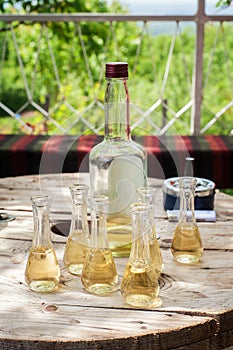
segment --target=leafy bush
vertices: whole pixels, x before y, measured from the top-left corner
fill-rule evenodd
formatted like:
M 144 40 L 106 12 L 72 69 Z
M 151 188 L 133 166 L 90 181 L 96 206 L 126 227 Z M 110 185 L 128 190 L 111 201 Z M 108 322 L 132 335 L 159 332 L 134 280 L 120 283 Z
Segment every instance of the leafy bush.
M 37 23 L 13 23 L 19 56 L 17 56 L 12 34 L 8 25 L 3 23 L 0 28 L 0 55 L 2 62 L 0 69 L 0 101 L 16 113 L 26 110 L 34 110 L 33 101 L 44 109 L 44 115 L 49 108 L 50 117 L 62 126 L 63 130 L 58 130 L 55 123 L 46 122 L 49 133 L 77 133 L 90 132 L 89 123 L 98 128 L 104 121 L 103 109 L 99 105 L 103 104 L 105 87 L 104 74 L 104 65 L 106 61 L 128 61 L 130 73 L 129 86 L 132 104 L 131 124 L 142 118 L 137 107 L 144 111 L 161 97 L 164 103 L 157 108 L 142 122 L 141 127 L 149 133 L 155 133 L 157 128 L 164 126 L 164 117 L 169 121 L 190 100 L 192 92 L 192 78 L 194 62 L 195 35 L 192 29 L 188 28 L 180 32 L 176 39 L 167 82 L 164 84 L 167 60 L 172 39 L 172 35 L 154 35 L 149 32 L 143 32 L 142 26 L 132 22 L 113 22 L 112 24 L 104 22 L 83 22 L 79 23 L 49 22 L 45 25 Z M 231 91 L 233 52 L 233 26 L 224 24 L 224 31 L 213 53 L 218 26 L 212 24 L 206 27 L 205 38 L 203 96 L 201 127 L 205 126 L 221 108 L 232 100 Z M 75 12 L 112 11 L 105 1 L 66 1 L 54 0 L 52 8 L 49 0 L 43 1 L 25 1 L 20 4 L 26 12 Z M 232 124 L 232 109 L 229 109 L 208 131 L 208 133 L 223 134 L 230 131 L 224 126 Z M 175 128 L 170 128 L 169 133 L 189 134 L 191 109 L 189 109 L 175 122 Z M 37 112 L 30 120 L 31 124 L 43 123 L 43 115 Z M 5 11 L 11 7 L 4 7 L 5 1 L 0 1 L 0 8 Z M 116 1 L 114 5 L 123 11 L 125 10 Z M 4 110 L 0 110 L 1 117 L 7 114 Z M 8 4 L 16 5 L 17 1 L 12 0 Z M 22 59 L 23 67 L 19 64 Z M 212 66 L 208 65 L 212 59 Z

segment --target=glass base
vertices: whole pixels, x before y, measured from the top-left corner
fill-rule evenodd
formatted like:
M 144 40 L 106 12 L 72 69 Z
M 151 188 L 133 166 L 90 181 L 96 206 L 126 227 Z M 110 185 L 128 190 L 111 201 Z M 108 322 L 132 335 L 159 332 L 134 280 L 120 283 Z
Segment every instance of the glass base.
M 180 263 L 185 264 L 195 264 L 199 262 L 200 258 L 200 256 L 190 254 L 186 253 L 175 253 L 174 256 L 174 260 Z
M 79 275 L 79 277 L 82 273 L 83 265 L 83 263 L 79 264 L 70 264 L 67 268 L 68 272 L 74 275 Z
M 129 295 L 125 298 L 125 302 L 130 305 L 139 308 L 147 308 L 158 307 L 162 305 L 162 301 L 160 298 L 156 297 L 156 298 L 149 295 L 143 294 L 131 294 L 133 295 Z
M 34 280 L 29 283 L 29 287 L 32 291 L 44 293 L 49 293 L 55 290 L 57 286 L 58 283 L 54 281 L 50 280 Z
M 92 285 L 87 288 L 86 288 L 88 292 L 92 293 L 90 294 L 101 295 L 106 295 L 111 293 L 117 290 L 115 285 L 111 285 L 106 283 L 99 283 L 97 284 Z

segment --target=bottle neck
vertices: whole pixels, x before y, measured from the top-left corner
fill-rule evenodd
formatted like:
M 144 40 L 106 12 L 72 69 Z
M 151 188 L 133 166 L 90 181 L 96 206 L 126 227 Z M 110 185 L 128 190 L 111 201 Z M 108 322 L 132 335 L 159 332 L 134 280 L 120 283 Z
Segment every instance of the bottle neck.
M 190 157 L 188 157 L 185 159 L 185 163 L 184 176 L 187 177 L 193 177 L 194 175 L 194 166 L 193 168 L 194 162 L 194 158 Z
M 137 210 L 136 212 L 132 212 L 132 224 L 133 238 L 131 251 L 130 255 L 130 259 L 131 261 L 136 260 L 146 260 L 150 259 L 149 242 L 149 232 L 151 228 L 150 218 L 150 214 L 148 212 Z
M 41 246 L 48 247 L 51 245 L 50 235 L 50 231 L 49 212 L 50 208 L 48 206 L 44 205 L 45 206 L 39 206 L 41 207 L 34 206 L 33 210 L 34 226 L 34 234 L 33 247 L 37 247 Z
M 84 233 L 89 234 L 88 222 L 87 217 L 87 202 L 88 186 L 83 184 L 76 184 L 70 187 L 70 191 L 72 198 L 72 217 L 70 229 L 70 233 L 71 235 L 74 231 L 78 231 L 80 233 L 81 230 Z
M 196 222 L 195 218 L 194 205 L 194 194 L 192 189 L 190 188 L 180 188 L 180 213 L 179 222 L 182 223 L 186 223 L 195 224 Z
M 156 237 L 155 223 L 154 214 L 155 208 L 156 190 L 155 188 L 147 186 L 143 187 L 141 187 L 138 189 L 138 193 L 139 201 L 142 203 L 147 204 L 148 208 L 149 217 L 151 229 L 151 237 L 154 238 Z
M 107 221 L 108 201 L 108 197 L 102 196 L 95 196 L 97 197 L 93 197 L 91 204 L 92 205 L 91 212 L 91 248 L 108 249 L 109 247 L 107 235 Z
M 92 210 L 91 217 L 91 223 L 92 221 L 91 230 L 91 247 L 95 248 L 104 249 L 108 248 L 109 247 L 107 237 L 107 214 L 102 212 L 102 213 L 97 212 L 96 210 Z
M 130 125 L 129 116 L 130 102 L 129 95 L 126 78 L 107 78 L 107 85 L 105 95 L 105 139 L 130 139 Z
M 81 202 L 82 203 L 73 202 L 72 209 L 72 217 L 70 229 L 70 233 L 77 231 L 87 232 L 88 230 L 87 211 L 87 206 L 85 201 Z

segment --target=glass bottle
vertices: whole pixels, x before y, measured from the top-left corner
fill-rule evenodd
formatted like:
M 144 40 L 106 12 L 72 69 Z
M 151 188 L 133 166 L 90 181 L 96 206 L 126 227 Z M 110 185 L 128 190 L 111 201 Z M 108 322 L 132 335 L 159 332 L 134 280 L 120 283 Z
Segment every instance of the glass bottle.
M 124 62 L 111 62 L 106 64 L 106 77 L 107 83 L 105 95 L 105 135 L 104 140 L 93 148 L 90 153 L 89 161 L 91 190 L 92 196 L 101 195 L 109 196 L 109 209 L 107 221 L 109 243 L 114 256 L 129 256 L 132 237 L 132 226 L 130 210 L 130 205 L 137 200 L 137 188 L 146 185 L 147 181 L 146 171 L 147 161 L 147 155 L 145 149 L 140 145 L 131 140 L 129 116 L 130 102 L 127 84 L 128 74 L 128 64 Z
M 146 186 L 148 187 L 142 187 L 138 189 L 138 193 L 139 199 L 140 202 L 148 204 L 149 210 L 150 227 L 149 236 L 149 244 L 151 257 L 159 277 L 161 275 L 163 268 L 163 261 L 161 252 L 158 240 L 160 237 L 157 235 L 154 214 L 156 193 L 156 189 L 152 187 Z
M 90 199 L 91 213 L 91 244 L 87 256 L 85 260 L 81 277 L 81 280 L 86 290 L 93 294 L 101 295 L 108 294 L 116 290 L 116 286 L 118 281 L 118 275 L 112 253 L 109 247 L 107 235 L 107 221 L 108 201 L 108 197 L 99 195 Z
M 49 219 L 49 215 L 51 203 L 51 199 L 45 195 L 40 195 L 32 197 L 32 202 L 34 226 L 34 237 L 27 262 L 25 272 L 25 279 L 30 289 L 37 292 L 51 292 L 58 286 L 60 275 L 60 271 L 57 258 L 55 252 L 50 236 L 51 235 Z
M 174 258 L 178 262 L 188 264 L 193 264 L 198 262 L 203 252 L 203 250 L 200 233 L 198 227 L 196 223 L 194 207 L 194 196 L 196 183 L 196 179 L 192 177 L 184 177 L 179 179 L 180 203 L 180 207 L 179 220 L 174 232 L 171 250 Z
M 81 275 L 84 261 L 90 244 L 90 236 L 88 224 L 87 213 L 87 198 L 89 187 L 83 184 L 76 184 L 70 187 L 70 191 L 72 198 L 72 216 L 70 230 L 64 253 L 63 260 L 65 266 L 70 273 L 76 275 Z
M 161 300 L 158 296 L 159 292 L 158 273 L 157 275 L 150 253 L 148 232 L 150 229 L 150 222 L 148 205 L 144 203 L 136 203 L 132 205 L 132 216 L 133 238 L 129 260 L 128 261 L 124 273 L 121 286 L 121 293 L 126 303 L 136 307 L 141 307 L 146 308 L 160 306 L 161 304 Z
M 194 174 L 194 158 L 190 157 L 186 157 L 185 160 L 184 176 L 187 177 L 192 177 Z

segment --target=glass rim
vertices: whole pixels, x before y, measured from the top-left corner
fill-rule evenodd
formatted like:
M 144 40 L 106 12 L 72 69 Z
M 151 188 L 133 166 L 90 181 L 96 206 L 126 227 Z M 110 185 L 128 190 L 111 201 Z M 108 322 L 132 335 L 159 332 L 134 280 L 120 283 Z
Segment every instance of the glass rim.
M 76 183 L 72 185 L 68 188 L 72 191 L 76 191 L 87 190 L 89 189 L 89 186 L 85 184 L 80 183 Z
M 149 209 L 151 205 L 147 203 L 139 202 L 135 202 L 137 203 L 132 203 L 130 206 L 131 211 L 134 212 L 148 212 L 148 207 Z
M 143 191 L 156 191 L 156 188 L 151 186 L 143 186 L 138 188 L 138 192 Z
M 108 211 L 109 201 L 109 197 L 104 195 L 95 195 L 93 196 L 88 198 L 88 203 L 92 210 L 98 210 L 96 211 L 106 212 Z
M 182 176 L 184 177 L 180 177 L 179 180 L 179 184 L 187 183 L 196 184 L 197 181 L 195 177 L 189 176 Z
M 39 195 L 35 195 L 31 196 L 31 201 L 39 201 L 41 202 L 43 200 L 51 201 L 52 200 L 51 197 L 45 194 L 37 194 Z

